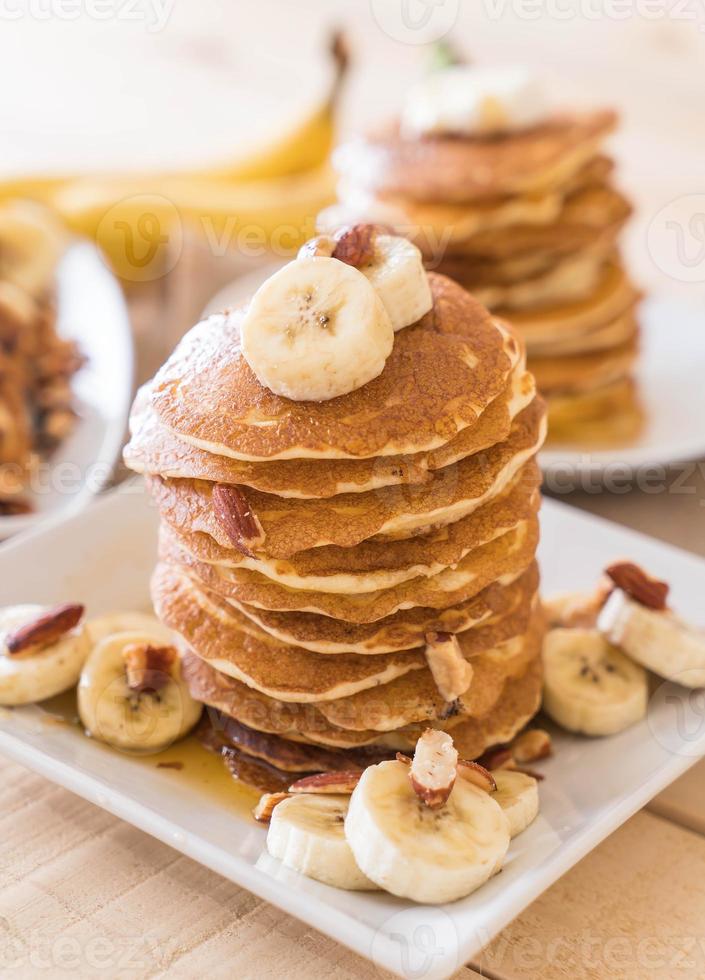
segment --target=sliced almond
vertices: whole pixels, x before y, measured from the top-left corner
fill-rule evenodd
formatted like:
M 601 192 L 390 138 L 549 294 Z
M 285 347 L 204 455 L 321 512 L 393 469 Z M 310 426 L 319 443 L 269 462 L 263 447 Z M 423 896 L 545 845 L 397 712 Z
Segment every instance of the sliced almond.
M 549 757 L 552 753 L 552 743 L 550 734 L 544 730 L 538 729 L 529 729 L 520 734 L 512 743 L 510 749 L 512 756 L 516 762 L 520 764 L 537 761 Z
M 123 651 L 123 657 L 126 669 L 127 687 L 135 693 L 143 693 L 147 691 L 157 691 L 165 687 L 169 682 L 177 654 L 175 648 L 171 646 L 155 646 L 145 643 L 132 643 L 126 645 Z
M 256 548 L 262 545 L 265 535 L 259 518 L 254 514 L 244 493 L 236 486 L 221 484 L 215 484 L 212 493 L 213 507 L 216 517 L 236 549 L 249 557 L 254 557 Z
M 503 768 L 510 769 L 516 768 L 516 764 L 510 748 L 505 746 L 499 748 L 491 749 L 484 753 L 481 758 L 481 764 L 488 770 L 494 770 Z
M 352 794 L 362 775 L 363 770 L 349 770 L 347 771 L 319 773 L 299 779 L 289 786 L 289 793 L 294 794 L 303 793 L 326 794 L 339 794 L 343 795 Z
M 413 789 L 421 801 L 430 808 L 439 808 L 448 800 L 457 776 L 458 755 L 451 737 L 446 733 L 436 729 L 427 729 L 417 742 L 413 759 L 411 763 L 409 775 Z
M 270 823 L 272 814 L 276 806 L 285 799 L 289 798 L 290 794 L 286 792 L 274 792 L 272 793 L 266 793 L 262 795 L 259 801 L 252 811 L 254 819 L 262 823 Z
M 659 611 L 667 609 L 667 599 L 670 588 L 667 583 L 651 577 L 641 568 L 633 562 L 616 562 L 605 569 L 607 575 L 617 587 L 625 592 L 635 601 L 647 607 Z
M 497 787 L 496 782 L 491 772 L 478 763 L 473 761 L 465 760 L 459 760 L 458 765 L 458 775 L 463 779 L 473 784 L 483 790 L 489 793 L 496 791 Z
M 33 649 L 37 651 L 56 642 L 63 636 L 78 625 L 84 614 L 84 606 L 79 604 L 64 604 L 55 607 L 44 613 L 35 620 L 21 627 L 6 637 L 5 644 L 7 651 L 11 654 L 23 653 Z
M 426 636 L 425 657 L 437 688 L 444 700 L 449 703 L 455 701 L 469 689 L 473 674 L 473 667 L 463 656 L 457 636 L 446 632 L 429 632 Z

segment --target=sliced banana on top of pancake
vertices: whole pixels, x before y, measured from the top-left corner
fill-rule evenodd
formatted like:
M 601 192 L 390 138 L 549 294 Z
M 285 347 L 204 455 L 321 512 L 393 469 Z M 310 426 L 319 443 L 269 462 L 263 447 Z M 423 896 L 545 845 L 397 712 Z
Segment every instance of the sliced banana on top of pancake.
M 6 607 L 0 611 L 0 705 L 15 706 L 40 701 L 64 692 L 76 684 L 90 648 L 87 632 L 82 624 L 83 605 L 69 604 L 49 608 L 38 605 L 26 604 Z
M 613 646 L 595 629 L 559 628 L 548 631 L 543 645 L 544 681 L 543 708 L 552 719 L 569 731 L 596 736 L 615 734 L 641 720 L 646 715 L 648 696 L 648 684 L 646 671 Z
M 393 328 L 382 301 L 368 280 L 358 269 L 333 257 L 315 256 L 298 258 L 267 279 L 256 292 L 241 325 L 241 338 L 244 357 L 260 382 L 276 394 L 297 401 L 325 401 L 348 393 L 363 386 L 381 373 L 393 346 Z
M 180 659 L 174 646 L 164 644 L 164 633 L 133 630 L 108 635 L 95 646 L 81 672 L 78 688 L 78 708 L 81 721 L 90 735 L 122 750 L 147 754 L 159 751 L 186 734 L 199 720 L 203 705 L 192 698 L 181 675 Z
M 431 73 L 410 89 L 401 118 L 401 131 L 403 136 L 412 139 L 427 135 L 489 136 L 514 131 L 534 125 L 547 115 L 544 91 L 535 76 L 520 67 L 500 67 L 486 68 L 463 65 L 452 65 L 442 70 Z

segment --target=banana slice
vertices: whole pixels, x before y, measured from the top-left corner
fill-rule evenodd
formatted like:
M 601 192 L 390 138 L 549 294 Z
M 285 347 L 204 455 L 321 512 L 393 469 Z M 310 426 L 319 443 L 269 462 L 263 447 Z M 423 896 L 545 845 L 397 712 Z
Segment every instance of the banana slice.
M 345 823 L 345 834 L 358 866 L 375 883 L 393 894 L 425 903 L 440 903 L 454 900 L 470 893 L 490 878 L 501 865 L 510 842 L 509 822 L 498 803 L 488 793 L 462 778 L 457 780 L 446 803 L 433 809 L 421 802 L 411 786 L 408 766 L 398 761 L 389 761 L 367 768 L 352 795 Z
M 480 68 L 462 65 L 455 65 L 429 75 L 410 89 L 401 118 L 401 128 L 403 135 L 413 139 L 423 135 L 442 134 L 485 136 L 525 128 L 538 122 L 547 114 L 544 90 L 535 77 L 522 68 Z
M 594 736 L 614 734 L 641 720 L 647 714 L 648 684 L 646 672 L 617 649 L 609 644 L 596 629 L 551 629 L 547 634 L 543 645 L 544 677 L 543 708 L 550 717 L 567 730 Z
M 662 677 L 692 688 L 705 687 L 705 632 L 693 628 L 669 611 L 652 609 L 632 599 L 620 588 L 612 593 L 598 617 L 598 628 L 606 637 L 608 641 L 619 647 L 633 660 Z
M 44 606 L 27 604 L 8 607 L 0 611 L 0 705 L 14 706 L 32 703 L 52 697 L 69 689 L 75 685 L 90 649 L 88 637 L 82 624 L 65 633 L 56 641 L 40 647 L 30 647 L 25 652 L 9 653 L 7 639 L 22 627 L 39 619 L 46 611 Z
M 29 201 L 13 201 L 0 206 L 0 278 L 7 280 L 33 296 L 41 296 L 51 283 L 56 267 L 68 240 L 66 233 L 52 212 L 43 206 Z
M 423 264 L 421 252 L 413 243 L 402 237 L 390 235 L 376 235 L 374 239 L 374 257 L 372 263 L 361 267 L 360 271 L 364 274 L 380 297 L 390 319 L 395 332 L 420 320 L 434 305 L 427 274 Z
M 277 394 L 298 401 L 325 401 L 362 387 L 381 373 L 393 346 L 393 329 L 382 301 L 371 284 L 358 269 L 332 257 L 317 256 L 296 259 L 265 281 L 256 292 L 241 325 L 242 350 L 247 362 L 261 383 Z
M 349 796 L 301 794 L 279 802 L 273 810 L 267 836 L 267 847 L 270 854 L 286 866 L 324 883 L 347 890 L 372 890 L 378 887 L 359 870 L 345 837 L 344 823 L 349 801 Z
M 107 614 L 103 616 L 90 619 L 86 622 L 86 629 L 92 646 L 97 645 L 100 641 L 113 634 L 128 631 L 140 631 L 151 635 L 156 643 L 171 644 L 174 640 L 174 634 L 167 628 L 153 615 L 139 612 L 126 611 Z
M 538 814 L 539 810 L 539 804 L 538 783 L 536 779 L 522 772 L 505 769 L 492 770 L 497 787 L 492 796 L 499 805 L 508 819 L 511 839 L 521 833 L 531 824 Z
M 98 739 L 123 750 L 146 754 L 159 751 L 186 734 L 199 721 L 202 705 L 191 697 L 180 671 L 180 662 L 175 648 L 156 644 L 162 641 L 153 633 L 138 630 L 111 634 L 97 644 L 88 658 L 81 672 L 78 688 L 78 709 L 81 720 L 88 733 Z

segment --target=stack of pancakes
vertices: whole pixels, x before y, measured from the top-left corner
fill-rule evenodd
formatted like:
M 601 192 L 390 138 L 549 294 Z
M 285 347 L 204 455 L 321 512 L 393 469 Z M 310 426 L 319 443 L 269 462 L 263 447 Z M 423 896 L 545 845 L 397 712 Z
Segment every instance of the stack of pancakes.
M 417 323 L 398 332 L 382 375 L 356 391 L 325 402 L 296 402 L 277 396 L 259 383 L 240 352 L 241 310 L 214 316 L 194 327 L 136 401 L 125 458 L 129 466 L 144 474 L 161 518 L 160 559 L 151 584 L 156 613 L 183 641 L 183 668 L 193 696 L 206 703 L 229 765 L 243 778 L 267 789 L 290 783 L 290 773 L 349 767 L 408 748 L 429 723 L 452 731 L 462 755 L 475 758 L 489 746 L 506 741 L 538 710 L 541 682 L 540 651 L 543 628 L 535 553 L 538 538 L 539 472 L 534 457 L 545 435 L 545 408 L 526 369 L 523 344 L 479 302 L 446 277 L 429 274 L 435 306 Z M 472 667 L 470 682 L 458 697 L 443 697 L 429 665 L 429 645 L 448 641 L 456 633 L 463 670 Z
M 628 201 L 611 185 L 613 162 L 599 152 L 602 142 L 615 126 L 615 115 L 607 110 L 587 114 L 556 116 L 531 128 L 490 137 L 439 136 L 405 139 L 394 125 L 338 148 L 334 160 L 340 176 L 339 203 L 323 212 L 318 223 L 324 232 L 345 222 L 375 221 L 393 226 L 416 241 L 429 268 L 436 268 L 468 288 L 495 313 L 511 321 L 526 339 L 531 370 L 548 401 L 550 439 L 601 443 L 628 441 L 636 436 L 642 422 L 632 370 L 638 349 L 638 328 L 635 312 L 639 294 L 627 277 L 617 247 L 617 237 L 631 211 Z

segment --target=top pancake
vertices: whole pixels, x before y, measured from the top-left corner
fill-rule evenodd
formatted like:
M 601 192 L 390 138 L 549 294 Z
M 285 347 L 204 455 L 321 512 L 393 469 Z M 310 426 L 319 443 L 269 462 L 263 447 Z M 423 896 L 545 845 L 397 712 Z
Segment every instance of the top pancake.
M 601 141 L 616 125 L 616 115 L 610 109 L 581 114 L 562 114 L 534 127 L 497 137 L 470 138 L 453 136 L 444 136 L 421 139 L 403 139 L 396 125 L 343 146 L 334 154 L 334 165 L 343 178 L 379 195 L 408 198 L 413 200 L 451 203 L 541 191 L 563 184 L 595 155 Z
M 429 278 L 434 300 L 433 309 L 417 323 L 396 333 L 392 351 L 380 376 L 349 394 L 324 402 L 296 402 L 276 395 L 259 382 L 242 355 L 239 330 L 244 310 L 213 316 L 193 327 L 155 377 L 152 387 L 152 406 L 162 424 L 192 444 L 216 454 L 242 460 L 307 459 L 350 459 L 403 454 L 436 449 L 470 426 L 474 426 L 485 409 L 506 387 L 510 375 L 522 356 L 521 346 L 512 333 L 461 287 L 442 276 L 431 274 Z

